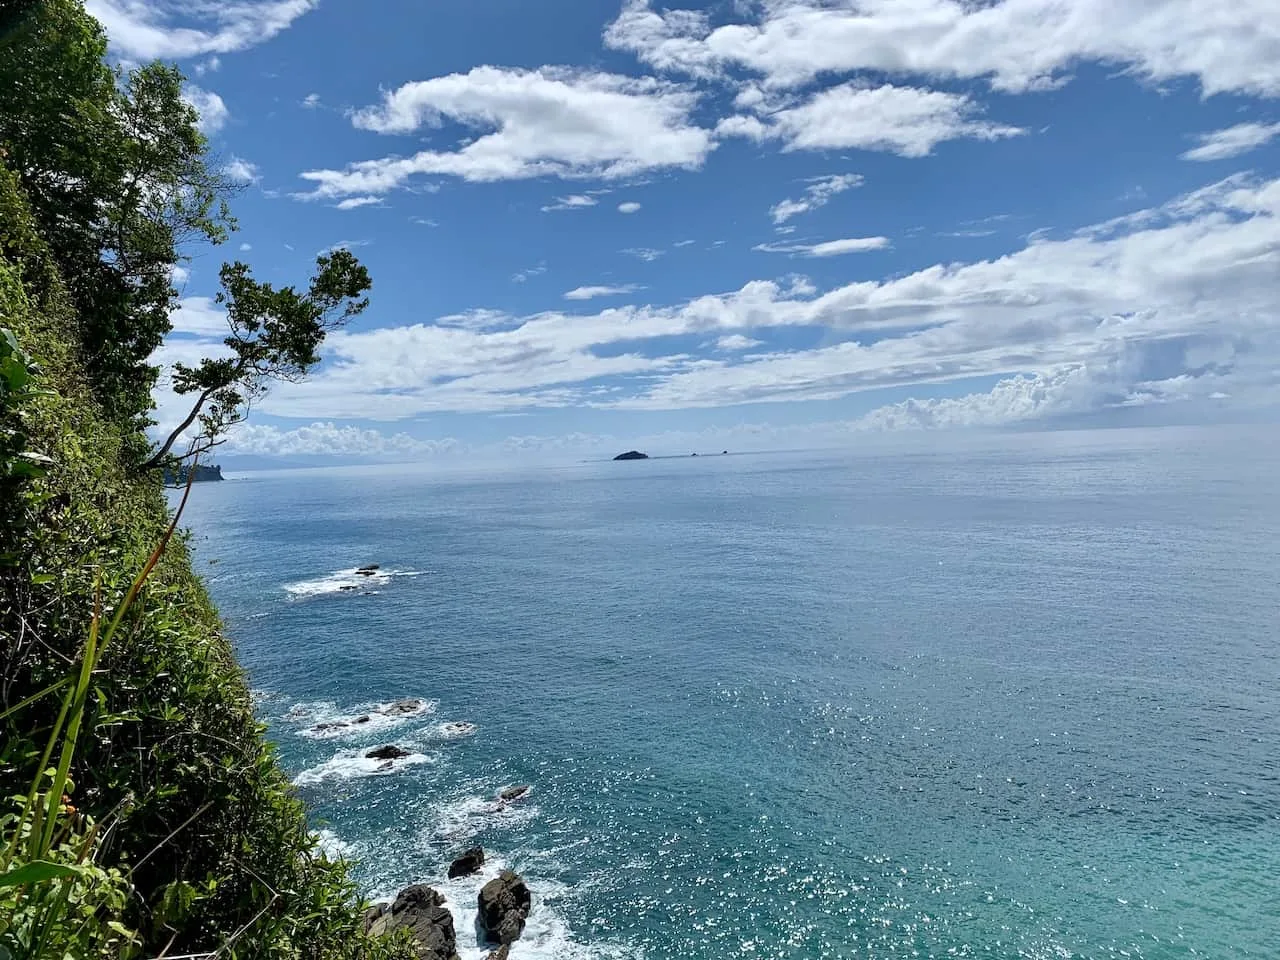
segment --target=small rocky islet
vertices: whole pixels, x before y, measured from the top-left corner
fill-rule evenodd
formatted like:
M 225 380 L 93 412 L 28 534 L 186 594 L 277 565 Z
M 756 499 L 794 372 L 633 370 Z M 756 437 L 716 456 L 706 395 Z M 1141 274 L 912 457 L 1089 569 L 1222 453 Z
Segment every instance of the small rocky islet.
M 458 960 L 457 939 L 453 916 L 446 906 L 444 895 L 426 884 L 415 884 L 401 890 L 392 903 L 372 906 L 365 915 L 366 932 L 377 935 L 405 929 L 412 935 L 419 960 Z M 505 870 L 483 885 L 477 897 L 478 917 L 477 929 L 481 942 L 493 947 L 488 960 L 506 960 L 513 944 L 521 935 L 532 909 L 532 894 L 523 878 L 512 870 Z M 477 846 L 469 849 L 451 863 L 448 874 L 451 879 L 476 873 L 483 864 L 485 856 L 483 848 Z

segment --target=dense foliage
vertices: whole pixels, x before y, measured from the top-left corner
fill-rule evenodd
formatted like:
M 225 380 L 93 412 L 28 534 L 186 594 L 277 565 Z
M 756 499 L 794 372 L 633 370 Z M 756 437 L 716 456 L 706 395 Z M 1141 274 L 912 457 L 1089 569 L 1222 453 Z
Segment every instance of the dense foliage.
M 0 957 L 172 956 L 218 952 L 220 957 L 390 957 L 402 948 L 364 936 L 357 895 L 342 867 L 317 853 L 303 812 L 256 723 L 245 682 L 172 519 L 156 470 L 139 469 L 154 452 L 144 433 L 155 372 L 146 360 L 169 328 L 171 270 L 191 238 L 216 241 L 231 224 L 175 70 L 152 64 L 123 77 L 106 64 L 102 31 L 73 0 L 0 1 L 0 563 Z M 244 369 L 194 367 L 184 375 L 222 407 L 194 412 L 216 429 L 262 386 L 253 375 L 300 375 L 312 363 L 323 331 L 362 308 L 369 277 L 349 254 L 323 262 L 305 293 L 255 283 L 241 264 L 223 271 L 228 308 L 239 313 Z

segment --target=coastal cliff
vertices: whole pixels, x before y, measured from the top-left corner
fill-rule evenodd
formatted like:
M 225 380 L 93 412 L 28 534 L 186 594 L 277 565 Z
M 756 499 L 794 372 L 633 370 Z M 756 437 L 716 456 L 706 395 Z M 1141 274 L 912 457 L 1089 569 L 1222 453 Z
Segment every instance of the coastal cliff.
M 244 958 L 408 958 L 414 954 L 403 938 L 370 936 L 364 929 L 361 900 L 344 867 L 319 852 L 302 807 L 261 733 L 244 677 L 202 583 L 192 571 L 182 535 L 174 536 L 160 471 L 138 470 L 147 445 L 136 406 L 91 364 L 102 363 L 102 343 L 60 269 L 68 236 L 50 238 L 23 185 L 8 164 L 8 141 L 0 145 L 0 796 L 0 956 L 103 958 L 226 954 Z M 77 4 L 59 2 L 41 12 L 58 20 L 48 45 L 72 37 L 93 55 L 105 57 L 105 40 Z M 21 59 L 25 95 L 35 97 L 41 58 Z M 112 96 L 114 76 L 101 60 L 101 91 Z M 54 83 L 38 92 L 59 103 L 60 88 Z M 0 74 L 1 98 L 16 89 Z

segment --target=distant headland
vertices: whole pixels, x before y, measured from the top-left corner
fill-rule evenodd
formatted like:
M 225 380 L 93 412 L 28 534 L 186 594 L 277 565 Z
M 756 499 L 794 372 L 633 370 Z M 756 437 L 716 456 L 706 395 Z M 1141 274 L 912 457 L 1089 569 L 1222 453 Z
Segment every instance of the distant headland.
M 194 476 L 191 478 L 192 482 L 208 482 L 224 480 L 220 465 L 203 465 L 197 464 L 194 468 Z M 184 465 L 175 470 L 169 469 L 164 470 L 164 481 L 166 485 L 185 485 L 188 481 L 188 475 L 191 469 Z
M 635 450 L 631 450 L 613 457 L 614 461 L 640 460 L 649 459 L 648 455 L 644 453 Z

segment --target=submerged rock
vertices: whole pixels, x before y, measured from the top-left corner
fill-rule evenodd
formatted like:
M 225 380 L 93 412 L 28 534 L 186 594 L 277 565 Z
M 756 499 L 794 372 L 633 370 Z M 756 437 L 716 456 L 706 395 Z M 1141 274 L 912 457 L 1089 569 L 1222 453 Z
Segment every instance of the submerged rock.
M 513 871 L 504 870 L 500 875 L 484 885 L 478 894 L 479 926 L 484 942 L 499 944 L 510 944 L 520 937 L 532 905 L 531 894 L 523 879 Z
M 390 907 L 369 921 L 368 932 L 376 936 L 407 928 L 413 934 L 417 954 L 420 960 L 457 960 L 456 936 L 452 914 L 444 907 L 444 897 L 429 886 L 418 884 L 403 889 Z
M 387 716 L 402 716 L 414 714 L 420 712 L 423 706 L 423 701 L 417 698 L 403 698 L 392 703 L 381 709 L 381 713 Z
M 411 751 L 405 749 L 393 744 L 382 745 L 368 750 L 365 755 L 367 759 L 390 760 L 400 759 L 411 756 Z
M 372 565 L 363 566 L 356 569 L 355 574 L 363 576 L 371 576 L 379 570 L 380 566 L 377 564 L 370 564 Z
M 448 870 L 448 878 L 453 879 L 472 874 L 478 871 L 485 861 L 485 855 L 482 847 L 477 846 L 467 850 L 452 862 Z

